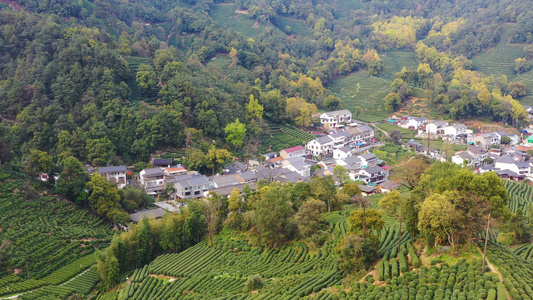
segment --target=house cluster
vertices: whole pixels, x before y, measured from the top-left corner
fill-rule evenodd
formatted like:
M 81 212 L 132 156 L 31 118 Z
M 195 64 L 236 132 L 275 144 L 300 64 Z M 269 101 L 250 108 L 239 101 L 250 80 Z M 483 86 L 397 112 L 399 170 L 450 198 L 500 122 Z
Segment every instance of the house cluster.
M 457 152 L 451 159 L 454 163 L 476 168 L 480 173 L 491 172 L 496 172 L 500 178 L 518 181 L 522 181 L 532 175 L 531 171 L 532 161 L 530 156 L 526 154 L 528 148 L 523 146 L 513 147 L 501 147 L 486 149 L 480 146 L 473 146 L 464 151 Z
M 326 118 L 326 116 L 337 116 L 341 115 L 350 123 L 342 122 L 345 124 L 335 126 L 336 130 L 330 130 L 323 134 L 319 134 L 317 138 L 307 143 L 305 146 L 312 156 L 323 158 L 332 156 L 335 158 L 346 157 L 352 152 L 370 142 L 374 142 L 374 130 L 364 123 L 357 121 L 351 119 L 351 113 L 346 110 L 341 111 L 329 112 L 324 113 L 320 116 L 322 124 L 326 127 L 330 125 L 331 119 Z

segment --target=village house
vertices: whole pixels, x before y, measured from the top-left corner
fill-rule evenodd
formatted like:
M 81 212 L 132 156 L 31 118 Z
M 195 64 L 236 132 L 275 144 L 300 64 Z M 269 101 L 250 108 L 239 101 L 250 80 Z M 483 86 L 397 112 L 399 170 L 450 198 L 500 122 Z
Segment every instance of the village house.
M 164 193 L 165 189 L 165 173 L 161 168 L 157 167 L 158 168 L 153 168 L 143 169 L 138 175 L 138 179 L 140 184 L 145 190 L 149 195 L 156 196 Z
M 333 152 L 334 140 L 330 135 L 324 135 L 308 142 L 306 145 L 307 149 L 312 152 L 312 155 L 317 157 L 321 156 L 325 156 Z
M 306 155 L 306 150 L 300 145 L 297 146 L 281 150 L 280 152 L 280 156 L 284 159 L 287 159 L 295 157 L 302 157 Z
M 340 147 L 342 148 L 334 149 L 333 152 L 333 158 L 336 159 L 343 159 L 349 156 L 351 156 L 353 151 L 352 148 L 348 147 Z
M 209 187 L 212 188 L 220 188 L 239 184 L 241 183 L 237 175 L 235 174 L 229 174 L 227 175 L 219 176 L 214 176 L 208 177 L 209 183 Z
M 362 164 L 361 162 L 362 167 L 368 167 L 377 166 L 379 163 L 379 161 L 376 155 L 372 153 L 367 153 L 365 154 L 357 156 L 361 159 Z
M 166 175 L 171 176 L 179 175 L 188 173 L 187 172 L 187 169 L 185 168 L 180 164 L 175 167 L 168 168 L 164 171 Z
M 434 121 L 426 125 L 426 134 L 439 135 L 444 133 L 444 128 L 448 126 L 448 122 L 446 121 Z
M 247 184 L 252 191 L 256 190 L 256 186 L 255 183 L 241 183 L 241 184 L 224 187 L 211 189 L 207 191 L 204 192 L 204 197 L 209 197 L 210 193 L 214 193 L 220 196 L 224 196 L 229 198 L 234 189 L 237 189 L 242 196 L 243 191 Z
M 447 139 L 453 141 L 455 141 L 460 139 L 464 136 L 466 139 L 467 129 L 466 125 L 462 124 L 453 124 L 455 125 L 444 127 L 443 130 L 443 139 Z
M 485 159 L 488 158 L 489 153 L 481 147 L 477 146 L 472 146 L 474 147 L 470 147 L 465 151 L 460 151 L 455 154 L 451 159 L 453 163 L 461 165 L 465 164 L 472 167 L 480 167 L 485 163 Z
M 155 167 L 159 167 L 165 169 L 165 168 L 169 168 L 171 167 L 173 162 L 172 159 L 165 159 L 159 158 L 161 159 L 153 159 L 153 161 L 152 165 Z
M 351 123 L 352 119 L 352 114 L 350 111 L 346 110 L 336 110 L 338 111 L 333 111 L 322 113 L 319 118 L 320 118 L 321 125 L 322 124 L 327 128 L 334 128 L 341 127 L 345 124 L 347 124 Z
M 98 169 L 98 173 L 102 176 L 108 181 L 114 184 L 120 189 L 124 188 L 126 186 L 127 170 L 126 166 L 111 166 L 107 167 L 101 167 Z
M 469 135 L 467 139 L 468 143 L 475 145 L 477 145 L 485 149 L 489 148 L 493 145 L 499 145 L 501 142 L 501 137 L 495 133 L 491 132 L 492 133 L 481 133 L 474 135 Z
M 379 183 L 385 180 L 386 178 L 386 172 L 382 168 L 375 166 L 371 167 L 368 167 L 360 170 L 359 175 L 360 173 L 359 179 L 367 183 Z
M 427 123 L 428 123 L 428 119 L 424 117 L 410 117 L 406 122 L 407 129 L 416 130 L 424 128 Z
M 311 164 L 308 164 L 303 157 L 296 157 L 285 160 L 282 161 L 282 168 L 286 168 L 294 172 L 298 173 L 301 177 L 306 178 L 310 177 L 311 173 Z
M 376 192 L 376 188 L 372 186 L 368 185 L 358 185 L 361 191 L 361 194 L 364 196 L 368 196 L 374 194 Z
M 512 157 L 508 155 L 505 155 L 500 157 L 494 161 L 494 168 L 497 170 L 509 170 L 515 173 L 520 175 L 529 176 L 531 173 L 531 166 L 529 162 L 516 162 Z
M 141 221 L 145 216 L 149 219 L 155 218 L 156 219 L 163 217 L 166 211 L 158 207 L 154 208 L 153 208 L 142 210 L 138 212 L 129 215 L 132 222 L 137 223 Z
M 173 178 L 173 185 L 175 192 L 176 198 L 182 199 L 201 198 L 204 194 L 204 192 L 208 190 L 210 186 L 209 180 L 203 175 L 192 174 L 190 175 L 185 175 L 177 176 Z
M 358 128 L 362 131 L 363 135 L 363 140 L 368 142 L 374 138 L 374 130 L 369 127 L 370 126 L 366 125 L 367 124 L 356 127 Z
M 378 185 L 377 184 L 377 188 L 380 192 L 381 193 L 388 193 L 396 189 L 400 186 L 398 183 L 389 180 L 383 182 Z

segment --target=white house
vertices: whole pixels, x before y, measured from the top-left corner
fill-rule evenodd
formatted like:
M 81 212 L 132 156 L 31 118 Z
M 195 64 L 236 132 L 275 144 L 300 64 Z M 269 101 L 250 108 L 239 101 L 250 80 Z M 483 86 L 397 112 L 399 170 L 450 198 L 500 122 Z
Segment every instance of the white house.
M 508 155 L 504 155 L 495 160 L 494 164 L 495 168 L 496 169 L 505 170 L 509 170 L 516 173 L 517 174 L 524 175 L 528 176 L 531 172 L 531 166 L 529 162 L 515 162 L 513 158 L 512 157 Z
M 333 158 L 336 159 L 342 159 L 347 158 L 347 157 L 352 155 L 352 148 L 346 147 L 339 147 L 341 148 L 334 149 L 333 152 Z
M 467 166 L 479 167 L 483 165 L 486 158 L 488 158 L 489 152 L 478 146 L 474 146 L 476 147 L 471 147 L 464 151 L 457 152 L 453 157 L 452 155 L 451 161 L 456 164 L 462 165 L 466 162 Z
M 386 172 L 382 169 L 380 167 L 374 166 L 362 169 L 359 173 L 360 174 L 359 179 L 364 181 L 367 183 L 379 183 L 385 180 L 386 176 Z
M 304 158 L 302 157 L 297 157 L 282 161 L 282 168 L 285 168 L 297 173 L 298 173 L 301 177 L 306 178 L 310 177 L 311 173 L 311 165 L 306 163 Z
M 466 132 L 467 128 L 466 125 L 462 124 L 453 124 L 455 125 L 444 127 L 443 130 L 444 136 L 451 140 L 457 140 L 460 135 L 465 135 L 466 138 Z
M 444 129 L 447 125 L 448 127 L 448 122 L 444 121 L 434 121 L 426 125 L 426 133 L 432 134 L 434 135 L 443 134 L 444 132 L 443 128 Z
M 144 169 L 139 173 L 139 179 L 140 185 L 144 187 L 145 191 L 149 194 L 153 196 L 161 194 L 165 191 L 165 175 L 164 171 L 160 168 L 150 168 Z
M 121 189 L 122 188 L 126 186 L 126 178 L 127 170 L 126 166 L 112 166 L 108 167 L 101 167 L 98 169 L 98 173 L 103 176 L 106 180 L 117 185 L 117 188 Z
M 368 166 L 375 166 L 379 163 L 378 159 L 376 155 L 372 153 L 366 153 L 368 154 L 359 155 L 358 157 L 360 158 L 361 162 L 361 164 L 363 167 Z
M 367 125 L 362 125 L 358 127 L 363 133 L 363 139 L 366 141 L 368 141 L 374 138 L 374 130 L 372 129 Z
M 308 142 L 306 145 L 306 149 L 307 149 L 312 152 L 313 156 L 318 156 L 330 154 L 333 150 L 334 143 L 334 139 L 330 136 L 329 135 L 325 135 L 325 136 L 320 137 Z
M 412 117 L 408 119 L 406 123 L 408 129 L 417 130 L 424 126 L 424 125 L 428 123 L 428 119 L 424 117 Z
M 208 189 L 209 189 L 210 183 L 208 179 L 202 175 L 191 174 L 193 175 L 183 175 L 175 177 L 173 181 L 173 185 L 175 190 L 176 196 L 181 199 L 201 198 Z
M 336 128 L 344 125 L 340 123 L 348 124 L 351 123 L 352 119 L 352 114 L 350 111 L 346 110 L 336 110 L 338 111 L 333 111 L 322 113 L 320 116 L 320 120 L 322 124 L 326 127 L 332 128 Z

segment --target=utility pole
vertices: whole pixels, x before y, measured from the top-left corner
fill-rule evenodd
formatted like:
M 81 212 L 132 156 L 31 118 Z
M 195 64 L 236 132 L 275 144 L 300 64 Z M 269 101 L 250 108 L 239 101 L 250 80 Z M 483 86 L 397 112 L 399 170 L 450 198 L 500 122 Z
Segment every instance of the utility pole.
M 488 238 L 490 226 L 490 219 L 491 221 L 490 214 L 491 216 L 490 212 L 487 218 L 486 216 L 487 220 L 486 236 L 484 249 L 483 256 L 482 273 L 482 275 L 485 271 L 486 257 L 487 246 L 488 242 Z

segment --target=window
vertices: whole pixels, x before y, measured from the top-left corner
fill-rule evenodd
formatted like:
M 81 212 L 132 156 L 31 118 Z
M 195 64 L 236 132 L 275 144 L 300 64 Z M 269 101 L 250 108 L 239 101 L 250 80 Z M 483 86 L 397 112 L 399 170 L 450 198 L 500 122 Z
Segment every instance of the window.
M 194 195 L 200 195 L 200 191 L 196 191 L 195 190 Z

